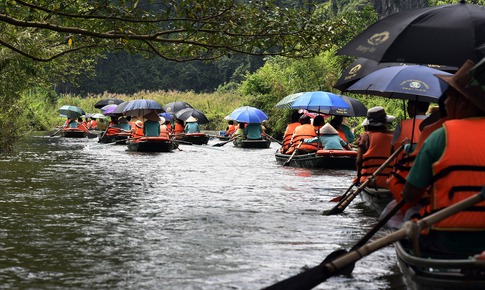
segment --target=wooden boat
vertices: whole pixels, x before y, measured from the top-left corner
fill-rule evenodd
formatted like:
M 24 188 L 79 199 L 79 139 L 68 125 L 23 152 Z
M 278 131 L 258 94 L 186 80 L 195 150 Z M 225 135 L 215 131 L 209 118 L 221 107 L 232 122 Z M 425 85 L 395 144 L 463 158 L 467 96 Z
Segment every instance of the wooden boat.
M 101 143 L 113 143 L 117 144 L 126 145 L 127 144 L 127 140 L 131 135 L 131 133 L 127 133 L 123 132 L 122 133 L 118 133 L 114 135 L 106 136 L 108 135 L 103 135 L 103 136 L 99 138 L 98 142 Z
M 71 138 L 83 138 L 88 136 L 88 133 L 85 131 L 78 128 L 65 128 L 61 131 L 61 135 L 62 137 Z
M 186 133 L 179 138 L 177 138 L 184 142 L 181 142 L 182 144 L 186 143 L 189 144 L 202 145 L 207 144 L 210 138 L 210 136 L 204 133 Z
M 445 259 L 441 258 L 419 257 L 414 255 L 408 240 L 403 240 L 395 243 L 395 249 L 397 256 L 398 262 L 406 282 L 408 289 L 413 289 L 417 290 L 426 289 L 451 289 L 455 290 L 462 289 L 485 289 L 485 260 L 478 260 L 472 257 L 467 259 Z
M 362 200 L 366 205 L 379 213 L 381 213 L 390 201 L 391 202 L 394 198 L 389 189 L 383 188 L 376 188 L 366 187 L 360 192 L 360 196 Z
M 355 165 L 356 161 L 357 152 L 352 150 L 325 150 L 321 149 L 316 152 L 302 154 L 298 155 L 294 155 L 288 164 L 289 166 L 307 168 L 342 169 L 353 170 L 357 169 Z M 275 154 L 276 161 L 280 164 L 284 164 L 292 156 L 289 154 L 281 154 L 278 149 Z
M 147 152 L 170 152 L 175 149 L 178 148 L 178 144 L 170 139 L 163 137 L 142 137 L 132 140 L 128 141 L 128 151 Z
M 265 139 L 245 139 L 243 140 L 235 140 L 233 143 L 235 147 L 241 148 L 245 148 L 264 149 L 269 148 L 271 143 L 271 140 Z

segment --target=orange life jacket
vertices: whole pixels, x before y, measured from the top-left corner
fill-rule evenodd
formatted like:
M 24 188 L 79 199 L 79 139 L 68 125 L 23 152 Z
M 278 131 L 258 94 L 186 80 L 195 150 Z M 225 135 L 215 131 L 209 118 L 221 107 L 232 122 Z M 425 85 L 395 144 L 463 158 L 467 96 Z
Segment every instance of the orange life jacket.
M 413 118 L 411 119 L 406 119 L 401 121 L 401 129 L 400 134 L 394 143 L 393 149 L 395 150 L 400 147 L 404 139 L 408 138 L 409 139 L 410 139 L 412 144 L 416 144 L 419 139 L 421 132 L 419 129 L 419 126 L 423 119 L 417 119 Z M 395 160 L 400 160 L 405 155 L 404 151 L 401 151 L 401 153 L 397 155 Z M 413 122 L 414 124 L 414 132 L 413 129 Z M 412 141 L 411 137 L 413 137 Z
M 183 134 L 184 132 L 184 126 L 182 124 L 176 123 L 175 122 L 174 134 Z
M 363 134 L 368 134 L 369 138 L 369 147 L 362 157 L 361 163 L 360 178 L 360 183 L 364 182 L 371 175 L 388 159 L 390 155 L 391 143 L 393 136 L 391 132 L 386 133 L 384 132 L 374 132 L 368 131 Z M 391 161 L 388 166 L 377 175 L 375 181 L 372 185 L 378 187 L 387 188 L 386 180 L 391 172 L 392 172 L 393 162 Z
M 338 131 L 338 136 L 343 139 L 346 143 L 348 142 L 347 138 L 344 132 L 340 129 L 336 130 Z
M 291 143 L 291 148 L 286 152 L 289 153 L 294 152 L 292 151 L 298 147 L 298 145 L 300 151 L 305 152 L 316 152 L 318 149 L 317 143 L 302 143 L 300 146 L 299 145 L 302 140 L 307 139 L 313 138 L 317 136 L 313 125 L 309 124 L 302 124 L 304 125 L 297 126 L 294 131 L 292 136 Z
M 443 118 L 425 127 L 421 133 L 418 141 L 416 147 L 413 152 L 408 155 L 404 155 L 401 159 L 395 162 L 394 169 L 387 181 L 388 187 L 395 199 L 399 202 L 402 198 L 401 194 L 408 174 L 410 170 L 414 163 L 415 159 L 419 152 L 424 142 L 429 135 L 437 129 L 441 127 L 443 123 L 448 119 Z M 401 213 L 405 213 L 412 205 L 406 203 L 401 209 Z
M 110 127 L 112 126 L 108 127 L 105 135 L 108 136 L 113 136 L 119 133 L 121 133 L 121 128 L 115 127 Z
M 160 128 L 160 137 L 165 137 L 163 138 L 169 139 L 169 133 L 168 129 L 166 125 L 161 125 Z
M 89 125 L 88 129 L 96 129 L 97 125 L 97 121 L 96 120 L 92 120 Z
M 485 118 L 475 118 L 473 119 L 462 119 L 446 121 L 443 125 L 446 132 L 446 146 L 443 154 L 438 161 L 433 164 L 433 182 L 430 195 L 430 203 L 425 208 L 424 214 L 433 213 L 465 199 L 475 194 L 481 190 L 485 183 L 485 143 L 476 141 L 485 139 Z M 485 200 L 452 216 L 432 225 L 431 228 L 437 230 L 468 231 L 485 229 Z
M 139 138 L 144 136 L 143 127 L 139 127 L 135 125 L 135 127 L 136 128 L 132 129 L 132 137 L 135 138 Z
M 290 147 L 291 141 L 295 128 L 301 125 L 302 124 L 298 122 L 294 122 L 289 124 L 288 124 L 285 131 L 283 139 L 283 144 L 281 150 L 280 148 L 280 153 L 285 153 Z
M 229 125 L 227 130 L 226 131 L 226 135 L 230 136 L 231 135 L 236 131 L 236 128 L 234 124 L 230 125 Z

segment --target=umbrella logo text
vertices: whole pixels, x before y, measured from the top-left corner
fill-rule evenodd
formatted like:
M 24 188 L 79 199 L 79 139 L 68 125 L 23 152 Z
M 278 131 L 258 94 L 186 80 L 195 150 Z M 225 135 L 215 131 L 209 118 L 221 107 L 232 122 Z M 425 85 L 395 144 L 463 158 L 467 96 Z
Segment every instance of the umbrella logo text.
M 407 80 L 400 83 L 401 87 L 405 90 L 410 90 L 422 92 L 425 92 L 429 90 L 429 85 L 422 81 L 418 80 Z
M 370 37 L 367 41 L 370 45 L 376 46 L 385 42 L 390 38 L 388 30 L 383 32 L 374 34 L 374 35 Z
M 362 65 L 361 64 L 357 64 L 357 65 L 351 68 L 349 72 L 349 75 L 345 77 L 346 80 L 351 78 L 355 77 L 355 76 L 359 71 L 362 67 Z

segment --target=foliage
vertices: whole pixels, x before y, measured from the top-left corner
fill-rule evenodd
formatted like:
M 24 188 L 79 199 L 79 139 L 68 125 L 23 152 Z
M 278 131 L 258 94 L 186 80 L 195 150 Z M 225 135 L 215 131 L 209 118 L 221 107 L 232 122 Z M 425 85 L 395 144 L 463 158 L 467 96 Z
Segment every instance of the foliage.
M 143 58 L 138 55 L 133 55 L 123 52 L 115 52 L 107 55 L 106 59 L 99 60 L 96 69 L 96 77 L 80 76 L 78 86 L 68 83 L 61 84 L 56 87 L 56 92 L 70 93 L 83 95 L 92 94 L 101 94 L 106 91 L 113 93 L 126 94 L 132 94 L 142 90 L 156 91 L 161 90 L 212 92 L 221 84 L 232 82 L 240 82 L 244 76 L 246 72 L 253 72 L 262 65 L 262 57 L 243 55 L 235 55 L 231 57 L 223 57 L 215 61 L 206 62 L 202 61 L 182 62 L 173 62 L 158 58 Z
M 320 22 L 313 18 L 311 6 L 301 8 L 296 6 L 282 7 L 269 0 L 250 1 L 220 0 L 195 1 L 191 0 L 149 1 L 67 1 L 36 0 L 27 2 L 20 0 L 7 0 L 0 7 L 0 28 L 21 29 L 26 30 L 30 37 L 25 40 L 31 44 L 41 37 L 46 41 L 35 48 L 31 45 L 19 44 L 15 38 L 15 34 L 0 37 L 0 44 L 23 55 L 38 61 L 49 61 L 63 55 L 83 50 L 119 50 L 156 55 L 168 60 L 182 61 L 195 60 L 209 60 L 236 53 L 256 55 L 281 55 L 291 57 L 306 57 L 315 54 L 326 46 L 333 31 L 342 24 L 337 21 Z

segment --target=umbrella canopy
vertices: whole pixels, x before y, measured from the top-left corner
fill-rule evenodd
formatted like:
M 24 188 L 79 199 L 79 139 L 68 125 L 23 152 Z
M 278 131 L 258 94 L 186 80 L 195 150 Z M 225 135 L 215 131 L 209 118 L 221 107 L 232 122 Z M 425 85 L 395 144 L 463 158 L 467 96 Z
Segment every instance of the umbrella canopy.
M 104 113 L 107 112 L 105 111 L 111 112 L 119 105 L 113 104 L 108 104 L 110 105 L 106 105 L 100 108 L 99 108 L 103 114 Z
M 180 101 L 175 101 L 177 102 L 172 102 L 165 105 L 163 108 L 166 112 L 173 116 L 175 115 L 175 113 L 181 110 L 188 108 L 193 108 L 191 105 L 186 102 Z
M 109 116 L 115 116 L 113 115 L 114 109 L 115 111 L 118 106 L 119 105 L 108 105 L 100 109 L 103 113 L 104 115 Z M 106 109 L 103 109 L 104 108 Z
M 116 105 L 120 104 L 124 101 L 119 99 L 113 98 L 106 98 L 101 100 L 96 103 L 95 103 L 94 107 L 99 109 L 107 105 L 113 104 Z
M 304 93 L 302 92 L 298 93 L 290 94 L 277 103 L 274 107 L 277 108 L 287 108 L 285 109 L 291 108 L 291 104 L 300 96 Z
M 173 118 L 168 112 L 165 112 L 157 114 L 161 117 L 165 118 L 165 120 L 171 121 Z
M 210 122 L 209 121 L 203 112 L 193 108 L 187 108 L 180 110 L 175 113 L 175 117 L 183 121 L 187 121 L 189 117 L 193 117 L 197 119 L 197 123 L 201 124 L 205 124 Z
M 102 114 L 98 113 L 94 113 L 96 114 L 91 115 L 91 118 L 98 119 L 106 119 L 106 116 Z
M 238 122 L 247 123 L 261 123 L 269 118 L 267 116 L 262 110 L 249 106 L 243 106 L 245 107 L 240 107 L 234 110 L 231 114 L 227 116 L 227 119 L 232 120 L 234 120 Z
M 366 116 L 367 114 L 367 108 L 362 102 L 357 99 L 350 97 L 342 95 L 341 94 L 341 98 L 348 104 L 349 108 L 338 108 L 330 109 L 327 114 L 330 115 L 337 115 L 349 117 Z
M 69 105 L 65 105 L 58 109 L 58 111 L 59 113 L 71 119 L 78 118 L 85 114 L 85 112 L 80 108 L 76 106 Z
M 147 99 L 137 99 L 128 102 L 122 111 L 122 113 L 128 116 L 143 116 L 153 111 L 157 113 L 161 113 L 165 111 L 164 110 L 162 106 L 157 102 L 153 100 Z
M 468 58 L 476 62 L 485 55 L 485 6 L 471 4 L 467 4 L 463 1 L 457 4 L 435 6 L 412 10 L 401 11 L 378 21 L 366 29 L 349 42 L 336 53 L 340 54 L 367 58 L 382 62 L 401 62 L 421 64 L 434 64 L 447 65 L 460 67 Z
M 368 74 L 379 69 L 392 66 L 405 65 L 412 65 L 414 64 L 409 64 L 392 62 L 380 63 L 374 60 L 363 58 L 359 58 L 348 66 L 344 72 L 333 87 L 343 92 L 349 87 L 357 81 Z M 426 65 L 433 68 L 449 72 L 453 72 L 457 71 L 457 67 L 441 65 Z
M 129 101 L 125 101 L 113 109 L 113 111 L 104 112 L 104 115 L 109 116 L 115 117 L 119 117 L 124 115 L 124 110 L 127 105 L 128 105 Z
M 347 91 L 381 96 L 391 98 L 416 100 L 417 96 L 419 101 L 430 102 L 438 102 L 439 97 L 442 95 L 448 86 L 445 82 L 436 77 L 435 74 L 451 75 L 452 74 L 424 66 L 414 65 L 412 66 L 397 66 L 384 68 L 377 70 L 362 78 L 347 89 Z
M 292 103 L 290 107 L 294 109 L 298 108 L 315 111 L 328 113 L 330 110 L 343 109 L 350 109 L 350 106 L 343 100 L 341 96 L 329 92 L 319 91 L 313 92 L 305 92 L 300 96 Z

